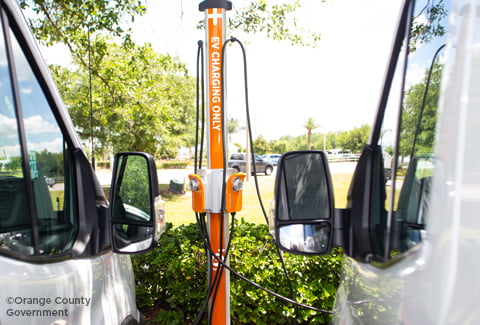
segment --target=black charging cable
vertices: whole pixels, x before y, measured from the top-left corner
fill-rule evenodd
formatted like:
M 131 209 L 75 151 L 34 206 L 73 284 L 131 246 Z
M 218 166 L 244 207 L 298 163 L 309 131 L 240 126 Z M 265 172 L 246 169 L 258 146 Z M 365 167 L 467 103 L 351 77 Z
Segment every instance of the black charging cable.
M 296 302 L 295 295 L 286 267 L 283 257 L 279 248 L 275 245 L 282 267 L 283 271 L 288 283 L 292 298 L 287 298 L 264 287 L 247 278 L 234 270 L 226 263 L 231 245 L 231 241 L 234 232 L 235 214 L 231 214 L 232 219 L 228 239 L 227 246 L 223 252 L 224 222 L 224 217 L 221 218 L 220 241 L 220 247 L 219 256 L 213 252 L 209 237 L 206 217 L 207 213 L 195 213 L 198 227 L 208 257 L 215 259 L 219 263 L 214 278 L 211 268 L 209 268 L 209 285 L 206 297 L 198 314 L 193 324 L 200 324 L 205 314 L 210 299 L 212 299 L 210 304 L 209 313 L 211 313 L 215 304 L 216 299 L 224 268 L 236 276 L 257 288 L 265 291 L 279 300 L 304 308 L 331 315 L 333 311 L 325 310 Z M 198 42 L 199 49 L 197 55 L 197 107 L 196 130 L 195 155 L 195 174 L 198 167 L 200 170 L 203 156 L 203 149 L 205 117 L 205 91 L 203 51 L 203 41 Z M 255 155 L 252 136 L 249 104 L 247 71 L 246 54 L 243 44 L 237 39 L 232 37 L 224 42 L 222 49 L 222 72 L 225 71 L 226 44 L 235 42 L 239 44 L 242 51 L 244 66 L 244 75 L 245 97 L 246 112 L 253 171 L 257 196 L 267 225 L 269 224 L 267 214 L 261 197 L 255 163 Z M 225 137 L 225 114 L 222 114 L 221 127 L 222 132 L 223 154 L 223 176 L 222 189 L 221 214 L 225 213 L 225 202 L 227 163 L 226 155 L 227 151 Z M 197 155 L 199 122 L 198 118 L 200 106 L 202 110 L 200 152 L 200 161 Z M 225 112 L 224 107 L 224 89 L 225 77 L 223 72 L 221 81 L 222 85 L 222 112 Z M 201 76 L 199 77 L 199 60 L 201 63 Z M 199 103 L 200 87 L 201 89 L 201 103 Z M 201 81 L 201 88 L 199 85 L 199 78 Z
M 254 149 L 250 115 L 248 78 L 247 71 L 247 61 L 245 48 L 242 42 L 236 38 L 232 37 L 224 43 L 223 48 L 223 54 L 222 58 L 224 59 L 225 55 L 225 50 L 227 42 L 238 43 L 240 47 L 242 52 L 243 62 L 244 82 L 245 96 L 245 107 L 246 111 L 247 127 L 249 134 L 248 139 L 250 143 L 250 150 L 256 190 L 257 197 L 262 210 L 263 215 L 265 219 L 267 226 L 269 225 L 269 221 L 261 196 L 258 179 L 255 161 L 255 154 Z M 280 250 L 277 245 L 275 245 L 282 267 L 283 272 L 288 284 L 292 301 L 295 301 L 295 292 L 291 283 L 282 254 Z
M 204 135 L 205 131 L 205 91 L 204 68 L 203 41 L 199 41 L 197 55 L 197 89 L 196 93 L 197 97 L 196 104 L 196 118 L 194 172 L 196 174 L 198 169 L 202 168 Z M 208 277 L 209 281 L 209 285 L 206 297 L 196 318 L 194 324 L 198 324 L 203 320 L 208 303 L 211 299 L 209 314 L 212 312 L 216 299 L 224 270 L 225 263 L 220 263 L 213 277 L 212 267 L 209 267 L 209 272 Z M 217 255 L 213 252 L 208 233 L 208 227 L 205 218 L 207 213 L 196 213 L 196 219 L 200 234 L 203 240 L 208 261 L 212 256 L 218 259 Z M 223 251 L 224 239 L 224 216 L 222 215 L 220 223 L 220 248 L 219 255 L 226 261 L 228 258 L 228 253 L 231 246 L 231 238 L 230 234 L 227 246 Z M 225 136 L 225 114 L 222 114 L 221 126 L 223 147 L 223 180 L 226 179 L 226 153 L 227 155 Z M 200 157 L 198 157 L 198 146 L 199 114 L 200 108 L 201 106 L 202 119 L 201 124 Z M 222 187 L 221 214 L 225 213 L 225 181 L 223 181 Z M 222 88 L 222 112 L 224 107 L 223 100 L 224 96 L 223 87 Z M 235 214 L 233 212 L 231 228 L 234 226 L 234 218 Z M 201 104 L 200 101 L 200 91 L 201 93 Z M 233 232 L 230 229 L 229 233 Z

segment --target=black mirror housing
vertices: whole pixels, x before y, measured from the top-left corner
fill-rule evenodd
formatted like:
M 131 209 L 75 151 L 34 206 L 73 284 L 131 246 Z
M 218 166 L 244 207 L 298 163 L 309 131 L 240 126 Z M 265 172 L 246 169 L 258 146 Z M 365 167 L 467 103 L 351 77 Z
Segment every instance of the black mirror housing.
M 321 151 L 295 151 L 283 154 L 278 163 L 275 187 L 275 200 L 273 212 L 274 220 L 274 234 L 276 243 L 281 249 L 294 254 L 311 255 L 322 255 L 330 253 L 332 245 L 334 218 L 334 203 L 331 178 L 325 153 Z
M 111 243 L 113 252 L 128 254 L 135 253 L 142 253 L 152 249 L 157 243 L 159 237 L 165 228 L 165 212 L 164 203 L 159 194 L 158 180 L 154 158 L 147 153 L 133 152 L 117 154 L 115 158 L 110 196 Z

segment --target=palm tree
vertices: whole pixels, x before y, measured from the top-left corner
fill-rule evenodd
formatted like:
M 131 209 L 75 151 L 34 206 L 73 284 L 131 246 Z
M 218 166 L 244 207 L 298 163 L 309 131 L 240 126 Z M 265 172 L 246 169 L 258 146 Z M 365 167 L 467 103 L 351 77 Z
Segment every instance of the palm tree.
M 229 118 L 227 123 L 229 139 L 230 143 L 232 134 L 238 133 L 240 131 L 244 129 L 244 127 L 242 127 L 237 119 L 233 118 Z
M 315 123 L 315 119 L 311 117 L 307 119 L 307 120 L 303 126 L 304 127 L 307 129 L 307 150 L 311 150 L 311 144 L 312 130 L 313 130 L 320 127 L 320 125 Z

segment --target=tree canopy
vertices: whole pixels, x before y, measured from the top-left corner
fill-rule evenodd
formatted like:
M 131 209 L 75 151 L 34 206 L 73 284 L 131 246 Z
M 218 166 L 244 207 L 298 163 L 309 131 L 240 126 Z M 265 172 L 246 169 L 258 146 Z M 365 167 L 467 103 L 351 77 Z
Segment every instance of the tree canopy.
M 312 131 L 320 127 L 320 125 L 316 123 L 315 119 L 311 117 L 309 117 L 306 121 L 303 126 L 306 130 L 307 128 L 307 150 L 310 150 L 311 148 L 311 143 Z
M 53 74 L 64 97 L 65 102 L 82 138 L 91 137 L 93 117 L 93 135 L 100 143 L 102 147 L 113 147 L 114 151 L 136 150 L 150 152 L 158 157 L 174 157 L 185 136 L 193 133 L 194 119 L 194 97 L 195 87 L 193 77 L 188 76 L 185 66 L 172 57 L 155 53 L 150 45 L 136 46 L 127 48 L 114 43 L 108 43 L 106 53 L 97 67 L 97 72 L 104 77 L 92 79 L 92 107 L 87 99 L 89 92 L 89 77 L 87 72 L 79 67 L 75 70 L 59 67 L 53 68 Z
M 143 14 L 146 10 L 141 1 L 131 0 L 71 0 L 67 1 L 39 0 L 20 0 L 21 7 L 34 13 L 29 19 L 32 30 L 39 41 L 47 45 L 61 43 L 67 46 L 72 56 L 74 67 L 51 67 L 54 78 L 69 110 L 73 121 L 82 138 L 94 137 L 102 148 L 111 148 L 114 152 L 130 150 L 147 151 L 159 157 L 174 157 L 177 151 L 193 132 L 188 128 L 193 128 L 194 83 L 183 64 L 168 55 L 162 55 L 155 53 L 150 45 L 137 46 L 130 40 L 130 30 L 123 28 L 126 19 L 134 20 L 136 16 Z
M 339 149 L 353 153 L 360 153 L 366 143 L 367 143 L 370 132 L 370 127 L 367 123 L 359 127 L 356 127 L 351 130 L 324 133 L 318 132 L 311 134 L 311 150 L 324 150 L 324 144 L 327 151 L 331 149 Z M 259 154 L 272 153 L 283 153 L 288 151 L 303 150 L 307 150 L 307 135 L 295 136 L 283 136 L 276 140 L 266 141 L 262 135 L 259 135 L 254 141 L 254 146 L 255 152 Z
M 133 21 L 147 10 L 143 0 L 68 0 L 64 1 L 48 0 L 19 0 L 21 7 L 32 14 L 28 15 L 31 28 L 36 38 L 46 45 L 61 43 L 67 46 L 77 67 L 69 70 L 58 67 L 54 68 L 54 76 L 72 114 L 72 119 L 84 138 L 94 135 L 102 146 L 113 146 L 115 150 L 138 150 L 154 152 L 159 156 L 166 157 L 173 155 L 176 147 L 194 133 L 186 131 L 192 125 L 190 109 L 195 94 L 191 91 L 191 81 L 188 77 L 184 66 L 169 56 L 154 54 L 150 46 L 136 46 L 131 40 L 131 31 L 125 27 L 127 21 Z M 228 19 L 229 28 L 250 33 L 263 33 L 274 40 L 286 40 L 297 45 L 314 45 L 320 38 L 319 34 L 304 30 L 295 19 L 295 12 L 302 5 L 299 0 L 282 4 L 266 0 L 251 0 L 244 8 L 236 8 Z M 440 22 L 446 13 L 443 0 L 429 0 L 416 16 L 425 15 L 428 19 L 415 19 L 412 43 L 427 42 L 434 36 L 445 32 Z M 275 144 L 278 149 L 289 146 L 281 140 Z M 311 145 L 315 147 L 315 134 L 312 134 Z M 351 146 L 343 142 L 342 146 Z M 333 137 L 327 136 L 328 142 Z M 159 72 L 157 77 L 152 75 Z
M 125 30 L 122 23 L 126 18 L 134 22 L 135 17 L 144 13 L 146 9 L 140 0 L 114 0 L 110 1 L 98 0 L 70 0 L 66 1 L 46 0 L 19 0 L 21 8 L 35 13 L 35 15 L 29 15 L 30 26 L 36 38 L 42 43 L 48 46 L 57 43 L 66 45 L 77 64 L 81 64 L 86 69 L 92 69 L 85 54 L 86 52 L 97 53 L 96 58 L 100 60 L 106 48 L 105 37 L 109 38 L 116 37 L 121 39 L 126 43 L 131 44 L 130 37 L 130 30 Z M 104 36 L 100 38 L 94 36 L 100 34 Z
M 400 155 L 405 157 L 409 156 L 429 153 L 433 152 L 435 129 L 440 89 L 441 77 L 443 65 L 436 62 L 433 66 L 430 82 L 428 85 L 428 93 L 426 91 L 429 69 L 426 70 L 423 80 L 419 83 L 414 85 L 409 88 L 405 96 L 405 101 L 402 113 L 400 136 Z
M 439 36 L 445 35 L 445 28 L 442 24 L 442 20 L 447 16 L 447 11 L 445 8 L 444 0 L 427 0 L 422 8 L 419 8 L 412 23 L 412 31 L 410 37 L 410 51 L 415 51 L 417 46 L 423 43 L 427 43 Z
M 194 96 L 192 80 L 188 77 L 185 67 L 179 62 L 167 55 L 155 54 L 150 46 L 137 46 L 131 40 L 131 31 L 124 28 L 125 22 L 143 14 L 146 9 L 142 0 L 70 0 L 66 1 L 44 0 L 19 0 L 21 7 L 34 15 L 28 15 L 31 28 L 36 38 L 46 46 L 61 43 L 67 45 L 76 66 L 72 68 L 52 67 L 54 77 L 69 109 L 73 120 L 82 138 L 94 137 L 103 148 L 110 147 L 115 151 L 124 150 L 138 150 L 156 153 L 157 157 L 173 157 L 182 143 L 190 143 L 192 132 L 187 131 L 193 127 L 192 108 Z M 247 8 L 237 11 L 229 21 L 230 27 L 251 32 L 263 32 L 275 39 L 288 39 L 293 43 L 299 44 L 304 41 L 291 24 L 294 19 L 286 19 L 299 7 L 299 3 L 279 5 L 260 0 L 252 2 Z
M 285 40 L 289 41 L 292 45 L 315 46 L 320 39 L 320 34 L 311 32 L 303 29 L 293 15 L 300 6 L 300 1 L 296 0 L 291 3 L 277 4 L 269 3 L 269 1 L 263 0 L 253 0 L 245 7 L 240 9 L 236 9 L 233 16 L 228 18 L 228 25 L 231 30 L 240 30 L 249 33 L 265 33 L 268 38 L 281 41 Z
M 364 124 L 361 126 L 353 129 L 349 131 L 340 133 L 337 138 L 337 146 L 345 150 L 348 150 L 353 153 L 357 153 L 361 151 L 366 144 L 367 144 L 370 132 L 370 125 Z
M 266 153 L 270 150 L 268 142 L 263 136 L 259 135 L 253 142 L 253 144 L 254 152 L 260 155 L 262 155 Z

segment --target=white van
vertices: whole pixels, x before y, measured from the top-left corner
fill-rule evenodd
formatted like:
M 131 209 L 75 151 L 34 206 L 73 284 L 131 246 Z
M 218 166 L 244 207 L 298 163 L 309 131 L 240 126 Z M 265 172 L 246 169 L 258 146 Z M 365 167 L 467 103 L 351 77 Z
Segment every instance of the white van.
M 155 165 L 152 157 L 144 153 L 123 153 L 116 156 L 109 203 L 82 149 L 74 128 L 23 16 L 15 0 L 0 0 L 0 242 L 0 325 L 21 324 L 142 324 L 142 318 L 136 306 L 134 280 L 129 254 L 147 251 L 155 245 L 164 223 L 163 207 L 159 192 Z
M 278 165 L 274 214 L 274 229 L 277 245 L 288 252 L 310 255 L 328 254 L 333 246 L 341 246 L 345 253 L 344 268 L 334 310 L 334 322 L 340 324 L 477 324 L 480 320 L 480 260 L 478 256 L 480 249 L 480 0 L 427 1 L 403 0 L 385 81 L 369 141 L 363 151 L 353 176 L 345 208 L 334 208 L 334 192 L 325 153 L 317 151 L 284 153 Z M 420 22 L 425 21 L 426 9 L 440 3 L 433 13 L 438 15 L 435 21 L 445 28 L 446 33 L 418 34 Z M 383 149 L 380 144 L 391 147 L 393 154 L 391 182 L 385 183 Z M 425 35 L 431 38 L 424 43 L 415 42 Z M 382 136 L 385 130 L 392 130 L 390 139 Z

